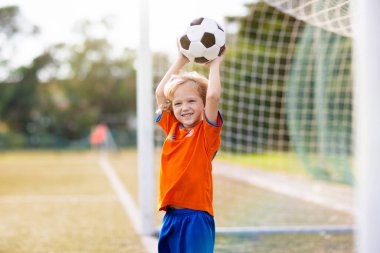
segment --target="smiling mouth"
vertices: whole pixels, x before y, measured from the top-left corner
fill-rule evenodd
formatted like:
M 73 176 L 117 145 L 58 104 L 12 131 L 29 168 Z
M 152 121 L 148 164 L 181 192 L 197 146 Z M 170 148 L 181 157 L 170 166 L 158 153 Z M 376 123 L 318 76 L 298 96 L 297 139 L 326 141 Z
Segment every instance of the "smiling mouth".
M 185 114 L 180 115 L 185 118 L 188 118 L 192 116 L 194 114 L 192 113 L 189 113 Z

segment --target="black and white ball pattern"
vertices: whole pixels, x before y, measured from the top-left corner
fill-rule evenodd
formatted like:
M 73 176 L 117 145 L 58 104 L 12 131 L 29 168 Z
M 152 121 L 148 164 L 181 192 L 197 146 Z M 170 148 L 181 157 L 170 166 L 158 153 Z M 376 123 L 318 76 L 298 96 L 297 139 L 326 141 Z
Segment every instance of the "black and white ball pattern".
M 222 54 L 225 48 L 226 36 L 224 29 L 214 20 L 212 19 L 201 17 L 193 20 L 187 28 L 185 33 L 179 37 L 179 48 L 180 52 L 188 58 L 190 62 L 202 63 L 206 63 L 214 59 Z

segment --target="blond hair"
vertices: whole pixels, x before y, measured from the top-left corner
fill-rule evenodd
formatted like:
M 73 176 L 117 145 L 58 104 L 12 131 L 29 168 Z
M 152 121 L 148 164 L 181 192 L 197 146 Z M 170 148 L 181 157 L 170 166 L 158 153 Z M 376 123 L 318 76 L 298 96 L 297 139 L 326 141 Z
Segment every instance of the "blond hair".
M 192 72 L 184 72 L 178 75 L 173 75 L 170 79 L 165 85 L 164 90 L 164 94 L 167 99 L 167 103 L 161 109 L 165 111 L 171 111 L 172 109 L 172 104 L 174 93 L 179 86 L 185 83 L 189 82 L 193 82 L 196 86 L 198 92 L 205 106 L 208 84 L 208 79 L 205 77 L 194 71 Z

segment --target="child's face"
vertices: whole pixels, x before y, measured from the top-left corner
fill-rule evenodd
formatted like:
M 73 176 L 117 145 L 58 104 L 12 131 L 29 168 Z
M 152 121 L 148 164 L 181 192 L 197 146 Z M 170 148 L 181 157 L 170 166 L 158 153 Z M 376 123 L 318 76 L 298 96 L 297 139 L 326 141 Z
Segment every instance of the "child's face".
M 192 82 L 186 82 L 178 87 L 175 91 L 173 95 L 172 107 L 175 116 L 183 125 L 187 130 L 192 129 L 202 118 L 203 113 L 204 109 L 204 105 L 201 97 L 198 92 L 196 84 Z

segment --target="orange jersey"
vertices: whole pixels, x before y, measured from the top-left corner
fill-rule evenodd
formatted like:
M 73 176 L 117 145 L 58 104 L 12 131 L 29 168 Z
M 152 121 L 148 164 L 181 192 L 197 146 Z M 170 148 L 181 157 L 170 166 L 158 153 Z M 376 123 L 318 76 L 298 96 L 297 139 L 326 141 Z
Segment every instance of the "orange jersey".
M 208 121 L 205 115 L 203 115 L 203 120 L 196 125 L 193 129 L 187 131 L 171 112 L 163 112 L 156 120 L 157 124 L 161 126 L 167 136 L 162 148 L 160 177 L 159 200 L 159 210 L 166 210 L 166 206 L 170 205 L 197 210 L 205 211 L 214 216 L 213 205 L 212 161 L 220 145 L 220 133 L 223 120 L 220 114 L 218 113 L 217 125 Z

